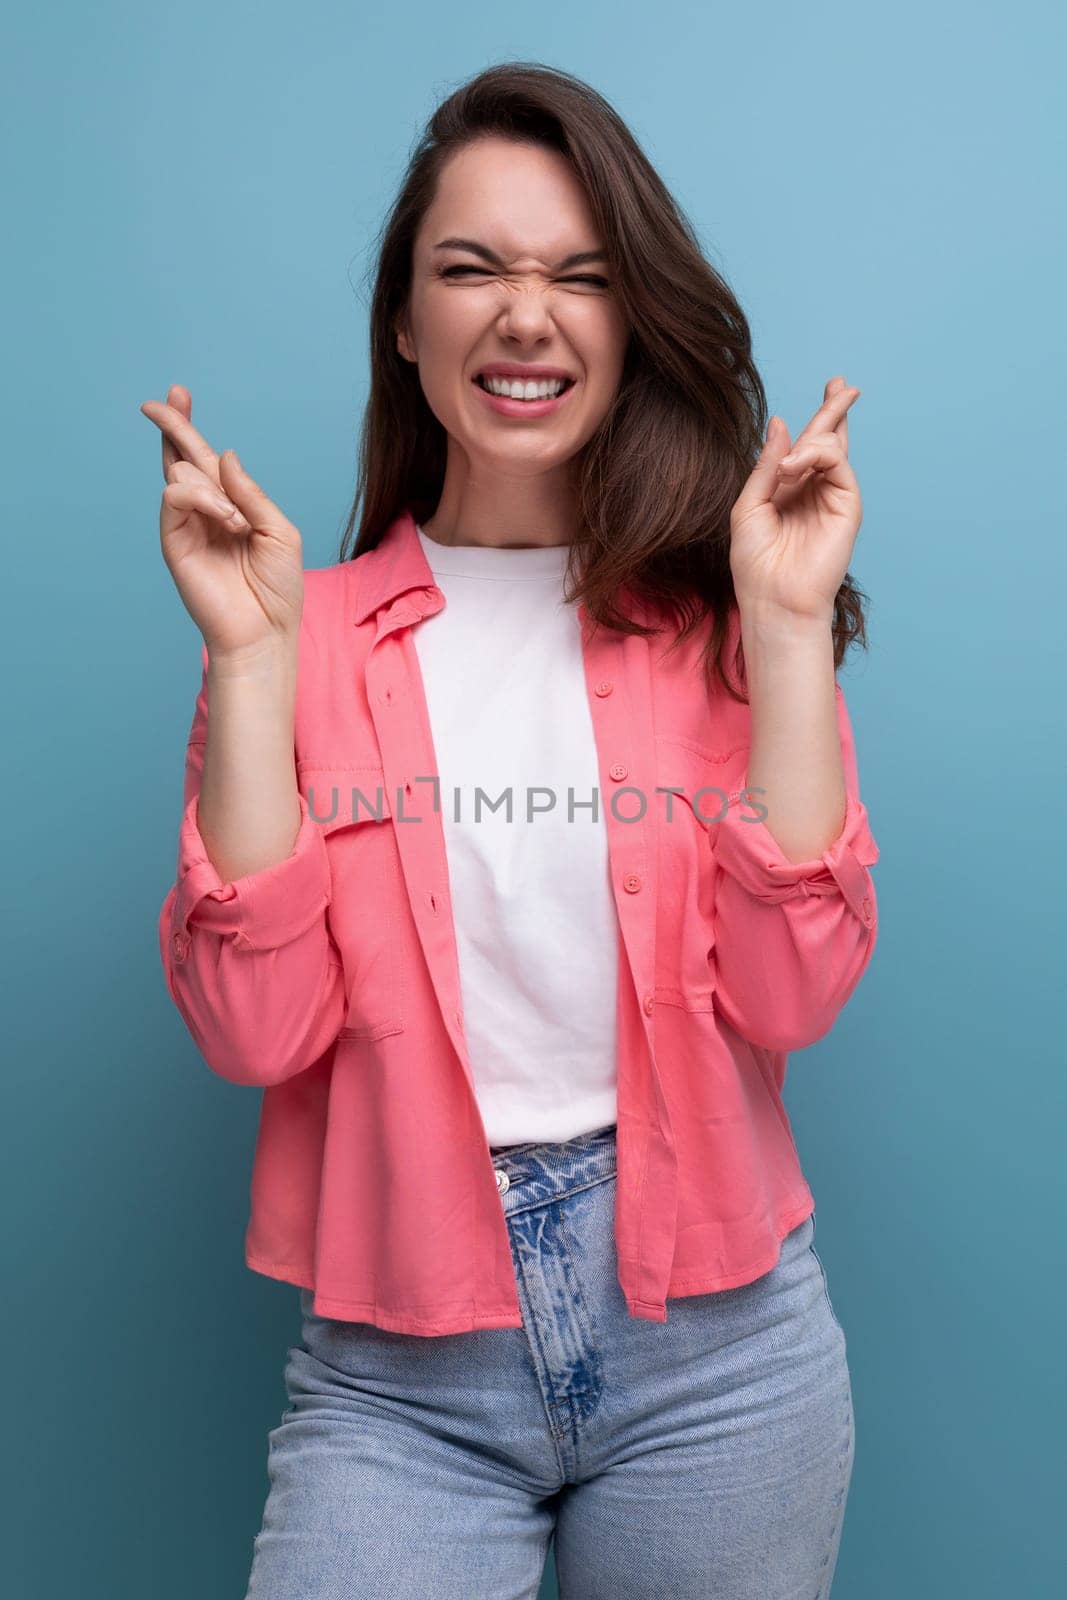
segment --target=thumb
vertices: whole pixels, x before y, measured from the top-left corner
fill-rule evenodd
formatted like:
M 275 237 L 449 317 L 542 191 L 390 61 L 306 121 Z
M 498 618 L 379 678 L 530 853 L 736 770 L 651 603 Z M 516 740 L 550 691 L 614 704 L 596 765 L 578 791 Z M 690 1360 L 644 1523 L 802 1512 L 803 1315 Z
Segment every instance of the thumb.
M 768 422 L 763 447 L 755 465 L 735 505 L 735 511 L 742 514 L 752 511 L 757 506 L 770 500 L 779 485 L 778 464 L 789 451 L 790 446 L 789 429 L 777 415 L 772 415 Z
M 243 467 L 235 450 L 231 449 L 223 452 L 219 459 L 219 476 L 222 489 L 239 509 L 253 530 L 269 533 L 291 532 L 292 527 L 288 520 Z

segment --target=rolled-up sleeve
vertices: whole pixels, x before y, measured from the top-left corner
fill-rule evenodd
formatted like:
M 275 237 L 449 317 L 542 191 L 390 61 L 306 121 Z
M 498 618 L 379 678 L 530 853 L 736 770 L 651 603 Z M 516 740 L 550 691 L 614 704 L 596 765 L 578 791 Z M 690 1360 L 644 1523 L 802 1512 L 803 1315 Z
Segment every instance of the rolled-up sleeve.
M 846 811 L 840 834 L 821 855 L 802 862 L 789 861 L 764 821 L 750 816 L 751 804 L 732 792 L 724 817 L 710 827 L 713 852 L 718 866 L 715 909 L 715 965 L 716 1003 L 729 1023 L 750 1042 L 770 1049 L 786 1051 L 803 1048 L 826 1034 L 854 991 L 873 953 L 877 935 L 877 901 L 870 869 L 880 856 L 859 791 L 855 745 L 843 690 L 834 685 L 846 792 Z
M 207 647 L 202 653 L 203 677 L 186 750 L 183 812 L 179 829 L 176 877 L 163 902 L 158 923 L 161 956 L 167 988 L 208 1067 L 231 1082 L 264 1087 L 287 1079 L 314 1063 L 333 1043 L 344 1021 L 345 989 L 341 957 L 327 927 L 332 883 L 325 839 L 300 793 L 300 826 L 290 855 L 279 863 L 225 882 L 210 861 L 199 830 L 197 811 L 204 754 L 207 712 Z

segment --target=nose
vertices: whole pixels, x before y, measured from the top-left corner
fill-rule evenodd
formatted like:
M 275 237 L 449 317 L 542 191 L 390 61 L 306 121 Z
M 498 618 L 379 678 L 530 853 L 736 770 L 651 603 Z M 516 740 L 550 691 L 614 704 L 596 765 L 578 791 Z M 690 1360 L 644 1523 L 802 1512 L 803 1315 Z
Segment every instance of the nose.
M 509 298 L 509 302 L 501 310 L 497 331 L 501 336 L 524 344 L 551 336 L 554 326 L 546 291 L 536 286 L 517 288 Z

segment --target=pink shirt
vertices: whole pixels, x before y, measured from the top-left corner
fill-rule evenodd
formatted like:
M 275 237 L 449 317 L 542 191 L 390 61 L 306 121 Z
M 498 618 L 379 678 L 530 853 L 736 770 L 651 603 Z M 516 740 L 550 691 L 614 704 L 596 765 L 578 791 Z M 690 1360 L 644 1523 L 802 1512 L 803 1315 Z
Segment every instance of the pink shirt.
M 372 551 L 306 574 L 294 737 L 302 823 L 289 859 L 228 883 L 209 862 L 196 822 L 208 703 L 203 680 L 188 741 L 176 879 L 159 914 L 160 948 L 168 989 L 208 1067 L 229 1081 L 263 1089 L 244 1257 L 252 1270 L 312 1289 L 317 1314 L 425 1336 L 522 1325 L 507 1227 L 467 1055 L 442 820 L 435 803 L 435 757 L 412 628 L 444 605 L 406 510 Z M 616 1242 L 619 1284 L 631 1316 L 665 1322 L 668 1298 L 733 1288 L 772 1269 L 783 1238 L 814 1209 L 782 1099 L 787 1053 L 823 1037 L 854 990 L 874 951 L 878 911 L 870 871 L 879 854 L 859 795 L 854 745 L 843 693 L 835 687 L 848 804 L 841 834 L 820 858 L 791 863 L 759 816 L 760 796 L 744 802 L 750 710 L 716 689 L 710 700 L 697 665 L 701 635 L 664 657 L 668 636 L 646 639 L 595 628 L 577 608 L 618 926 Z M 631 598 L 636 620 L 654 620 Z M 733 611 L 728 653 L 740 626 Z

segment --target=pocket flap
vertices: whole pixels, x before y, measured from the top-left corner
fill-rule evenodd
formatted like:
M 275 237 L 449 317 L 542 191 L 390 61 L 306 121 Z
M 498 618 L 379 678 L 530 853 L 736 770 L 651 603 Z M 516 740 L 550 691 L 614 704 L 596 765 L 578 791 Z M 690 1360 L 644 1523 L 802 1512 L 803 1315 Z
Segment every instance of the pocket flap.
M 311 816 L 327 834 L 343 828 L 382 821 L 392 816 L 391 800 L 381 767 L 365 763 L 323 763 L 300 760 L 297 764 L 298 787 L 305 799 Z

